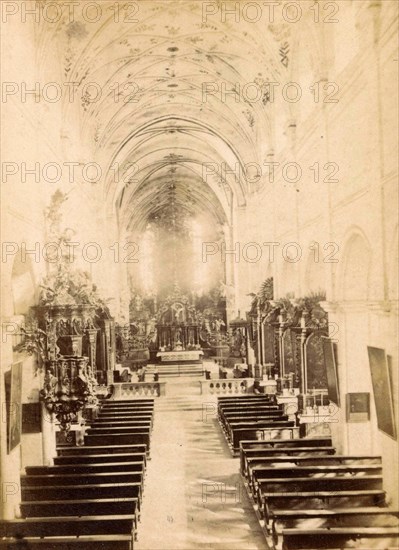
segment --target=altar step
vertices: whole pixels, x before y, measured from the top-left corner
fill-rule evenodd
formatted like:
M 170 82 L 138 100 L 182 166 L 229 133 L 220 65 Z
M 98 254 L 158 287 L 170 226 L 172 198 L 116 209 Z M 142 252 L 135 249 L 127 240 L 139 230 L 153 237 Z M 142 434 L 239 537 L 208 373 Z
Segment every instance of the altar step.
M 172 363 L 174 364 L 162 365 L 164 364 L 154 365 L 148 365 L 146 369 L 146 376 L 147 374 L 150 380 L 157 368 L 160 380 L 169 377 L 196 376 L 204 376 L 204 365 L 196 363 Z

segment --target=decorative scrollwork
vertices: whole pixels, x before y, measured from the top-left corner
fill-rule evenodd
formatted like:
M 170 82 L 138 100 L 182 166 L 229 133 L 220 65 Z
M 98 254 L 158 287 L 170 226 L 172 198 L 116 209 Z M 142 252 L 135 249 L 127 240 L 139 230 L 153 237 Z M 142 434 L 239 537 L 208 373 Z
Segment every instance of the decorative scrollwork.
M 46 362 L 46 371 L 43 388 L 40 393 L 41 398 L 49 412 L 54 414 L 60 425 L 62 431 L 69 431 L 72 422 L 76 419 L 77 413 L 89 404 L 93 405 L 97 404 L 97 400 L 94 389 L 96 382 L 93 378 L 88 367 L 88 357 L 60 357 Z

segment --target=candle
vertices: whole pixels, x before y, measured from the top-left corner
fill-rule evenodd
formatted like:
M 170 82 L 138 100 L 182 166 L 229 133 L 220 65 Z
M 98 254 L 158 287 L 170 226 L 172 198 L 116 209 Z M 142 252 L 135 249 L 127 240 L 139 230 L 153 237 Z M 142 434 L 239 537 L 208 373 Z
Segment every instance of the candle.
M 279 323 L 282 324 L 283 322 L 283 316 L 281 313 L 278 317 Z
M 306 321 L 304 316 L 301 316 L 300 325 L 302 329 L 306 328 Z

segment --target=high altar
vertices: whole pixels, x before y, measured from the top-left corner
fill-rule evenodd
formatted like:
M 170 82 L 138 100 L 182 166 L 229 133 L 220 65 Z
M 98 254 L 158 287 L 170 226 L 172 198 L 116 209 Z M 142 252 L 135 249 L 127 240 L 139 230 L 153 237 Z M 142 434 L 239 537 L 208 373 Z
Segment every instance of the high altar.
M 177 297 L 176 295 L 174 300 L 167 300 L 159 312 L 157 327 L 157 339 L 158 351 L 157 356 L 164 362 L 169 362 L 200 361 L 203 354 L 199 341 L 200 329 L 200 324 L 197 313 L 194 307 L 190 305 L 186 297 Z

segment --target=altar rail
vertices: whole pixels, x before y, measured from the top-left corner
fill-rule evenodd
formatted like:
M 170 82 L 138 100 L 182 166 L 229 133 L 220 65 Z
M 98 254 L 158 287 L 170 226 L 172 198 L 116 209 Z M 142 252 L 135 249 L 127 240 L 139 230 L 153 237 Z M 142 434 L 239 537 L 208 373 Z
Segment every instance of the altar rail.
M 202 381 L 200 381 L 201 389 L 201 394 L 233 395 L 244 394 L 249 394 L 253 393 L 254 379 L 252 378 L 239 378 L 235 379 L 213 379 Z
M 157 397 L 164 396 L 166 392 L 166 382 L 138 382 L 134 383 L 113 383 L 114 389 L 112 400 L 129 399 L 148 397 Z

